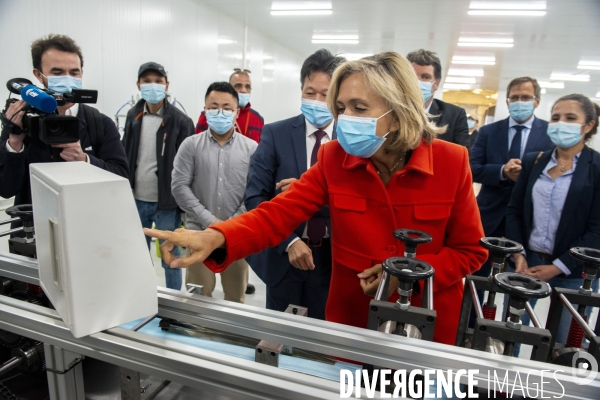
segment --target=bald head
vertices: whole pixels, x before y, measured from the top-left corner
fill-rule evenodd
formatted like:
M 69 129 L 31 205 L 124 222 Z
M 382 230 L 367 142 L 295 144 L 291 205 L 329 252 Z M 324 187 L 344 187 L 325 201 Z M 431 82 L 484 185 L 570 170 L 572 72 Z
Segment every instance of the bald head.
M 234 72 L 230 77 L 229 82 L 234 88 L 238 93 L 251 93 L 252 88 L 251 83 L 250 75 L 246 72 L 241 71 L 239 72 Z

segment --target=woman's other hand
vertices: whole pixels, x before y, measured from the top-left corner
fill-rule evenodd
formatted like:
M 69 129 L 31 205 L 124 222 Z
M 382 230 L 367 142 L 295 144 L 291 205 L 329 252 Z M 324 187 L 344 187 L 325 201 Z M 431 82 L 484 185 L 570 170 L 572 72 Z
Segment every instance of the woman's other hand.
M 374 297 L 377 291 L 377 289 L 381 280 L 382 268 L 382 264 L 377 264 L 372 267 L 356 275 L 360 278 L 360 284 L 363 291 L 365 295 L 369 296 Z M 392 276 L 390 279 L 390 283 L 388 293 L 388 295 L 385 300 L 390 296 L 397 290 L 398 286 L 398 282 L 397 278 Z
M 172 268 L 186 268 L 193 264 L 200 263 L 204 261 L 213 251 L 225 245 L 225 238 L 222 233 L 216 230 L 208 228 L 203 231 L 198 231 L 182 229 L 178 229 L 174 232 L 151 229 L 144 228 L 144 233 L 148 236 L 157 238 L 165 241 L 160 245 L 161 250 L 162 260 Z M 174 256 L 171 252 L 175 246 L 187 247 L 189 255 L 185 257 Z
M 524 255 L 520 253 L 517 253 L 513 255 L 515 263 L 516 272 L 519 273 L 526 273 L 528 266 L 526 259 Z
M 537 265 L 539 266 L 532 267 L 527 269 L 523 274 L 529 275 L 536 278 L 541 280 L 546 281 L 562 273 L 562 271 L 557 266 L 553 265 Z

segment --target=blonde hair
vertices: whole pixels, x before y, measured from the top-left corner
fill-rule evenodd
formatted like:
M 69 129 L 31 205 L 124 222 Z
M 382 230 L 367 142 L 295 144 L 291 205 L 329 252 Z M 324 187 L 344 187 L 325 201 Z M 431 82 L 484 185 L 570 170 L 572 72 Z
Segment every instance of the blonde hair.
M 327 99 L 328 107 L 337 120 L 338 114 L 336 103 L 341 83 L 352 74 L 359 73 L 363 75 L 369 88 L 377 95 L 385 100 L 398 123 L 399 131 L 387 149 L 396 152 L 401 152 L 416 149 L 424 138 L 427 143 L 431 143 L 437 134 L 445 132 L 445 127 L 439 128 L 429 121 L 428 117 L 423 105 L 423 99 L 416 75 L 410 62 L 403 56 L 395 52 L 384 52 L 354 61 L 345 62 L 334 71 L 328 92 Z

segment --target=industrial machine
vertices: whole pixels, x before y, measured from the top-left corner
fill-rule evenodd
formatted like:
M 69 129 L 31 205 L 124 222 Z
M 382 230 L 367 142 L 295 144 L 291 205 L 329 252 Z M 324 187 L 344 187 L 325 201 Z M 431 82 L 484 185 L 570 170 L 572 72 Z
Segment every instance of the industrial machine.
M 600 250 L 585 248 L 574 248 L 570 250 L 570 255 L 584 263 L 583 283 L 579 290 L 573 290 L 556 287 L 552 289 L 547 283 L 523 274 L 504 272 L 506 260 L 511 254 L 523 251 L 522 244 L 503 238 L 482 238 L 480 244 L 489 250 L 492 257 L 492 272 L 488 278 L 467 275 L 465 293 L 463 297 L 460 322 L 456 342 L 456 346 L 463 346 L 492 353 L 512 356 L 517 343 L 532 345 L 531 359 L 569 367 L 583 368 L 591 371 L 600 362 L 600 323 L 596 324 L 595 330 L 589 327 L 586 307 L 600 308 L 600 294 L 592 292 L 592 282 L 597 279 L 600 266 Z M 532 298 L 547 298 L 552 292 L 551 303 L 545 328 L 527 301 Z M 563 312 L 569 312 L 572 317 L 567 343 L 556 343 L 556 337 Z M 500 321 L 496 321 L 496 293 L 505 294 L 508 298 L 505 315 Z M 520 317 L 527 311 L 534 327 L 521 325 Z M 487 300 L 481 306 L 476 289 L 482 289 L 488 292 Z M 468 326 L 469 315 L 473 308 L 477 317 L 473 329 Z M 590 343 L 584 342 L 584 336 Z
M 363 363 L 395 371 L 470 370 L 479 387 L 488 388 L 498 373 L 513 383 L 520 375 L 529 377 L 522 385 L 532 390 L 544 379 L 544 395 L 577 399 L 596 399 L 600 389 L 600 377 L 580 386 L 575 369 L 523 359 L 517 365 L 512 358 L 417 339 L 414 328 L 426 339 L 430 329 L 404 311 L 418 309 L 409 304 L 410 291 L 417 280 L 432 278 L 433 269 L 411 257 L 388 263 L 387 273 L 400 275 L 404 282 L 401 303 L 386 305 L 391 315 L 380 314 L 378 329 L 364 329 L 308 318 L 302 308 L 293 306 L 285 313 L 201 296 L 201 288 L 191 287 L 187 293 L 158 287 L 153 291 L 154 309 L 138 308 L 144 311 L 126 321 L 116 320 L 127 314 L 105 299 L 93 301 L 101 295 L 123 296 L 135 295 L 137 290 L 131 281 L 126 284 L 98 278 L 91 284 L 75 273 L 98 267 L 96 258 L 105 257 L 119 269 L 135 268 L 130 261 L 113 261 L 112 257 L 120 257 L 126 252 L 138 252 L 136 245 L 130 245 L 118 232 L 135 237 L 125 231 L 137 223 L 121 215 L 119 221 L 100 221 L 116 207 L 108 197 L 99 197 L 98 190 L 117 197 L 132 192 L 116 180 L 86 186 L 87 179 L 67 181 L 70 173 L 77 175 L 77 171 L 56 171 L 49 165 L 38 165 L 37 177 L 55 192 L 57 204 L 62 204 L 59 214 L 52 215 L 49 194 L 34 190 L 34 219 L 38 259 L 15 254 L 0 254 L 0 276 L 4 279 L 40 286 L 61 288 L 62 296 L 49 295 L 54 307 L 0 294 L 0 328 L 9 336 L 26 338 L 13 341 L 17 350 L 8 356 L 5 366 L 30 364 L 30 352 L 18 340 L 34 341 L 38 356 L 42 345 L 51 399 L 84 399 L 91 382 L 83 379 L 90 358 L 120 367 L 120 371 L 114 380 L 107 373 L 95 376 L 102 386 L 114 385 L 123 399 L 161 399 L 177 387 L 195 398 L 244 399 L 332 399 L 340 397 L 340 378 L 345 371 L 355 376 L 361 375 Z M 115 315 L 105 315 L 103 309 L 94 312 L 96 325 L 91 325 L 84 314 L 66 315 L 87 300 L 96 308 L 106 303 Z M 425 307 L 414 314 L 430 325 L 427 316 L 435 316 L 430 294 L 423 299 Z M 88 208 L 75 209 L 72 200 L 84 195 Z M 139 263 L 146 262 L 147 248 L 144 243 L 136 258 Z M 118 307 L 137 310 L 134 296 Z M 118 207 L 125 209 L 133 204 L 133 198 L 118 200 Z M 61 168 L 88 168 L 77 163 L 62 163 Z M 396 321 L 396 327 L 388 326 L 385 333 L 378 330 L 390 320 Z M 46 208 L 40 215 L 37 206 L 42 198 Z M 137 294 L 142 303 L 147 302 L 145 291 Z M 86 230 L 78 221 L 92 219 Z M 398 234 L 410 244 L 414 236 Z M 103 244 L 104 239 L 113 239 L 111 248 Z M 422 288 L 428 294 L 432 288 L 430 282 Z M 136 272 L 154 276 L 154 270 Z M 89 255 L 79 259 L 77 252 Z M 549 372 L 557 379 L 546 379 Z M 96 180 L 105 179 L 94 174 Z
M 594 331 L 589 327 L 588 322 L 589 315 L 585 312 L 587 307 L 600 308 L 600 294 L 592 292 L 592 282 L 598 278 L 598 271 L 600 267 L 600 250 L 588 248 L 577 247 L 570 249 L 571 256 L 583 262 L 583 283 L 579 290 L 573 290 L 561 288 L 554 288 L 546 327 L 552 334 L 551 346 L 553 350 L 549 361 L 554 364 L 562 365 L 591 367 L 590 358 L 594 359 L 597 366 L 600 361 L 600 317 L 597 322 Z M 556 342 L 556 333 L 559 327 L 562 312 L 569 312 L 572 318 L 568 337 L 565 344 Z M 584 336 L 590 343 L 583 343 Z
M 418 245 L 429 242 L 433 239 L 429 234 L 420 231 L 407 229 L 398 229 L 393 234 L 395 238 L 403 242 L 405 246 L 405 256 L 389 258 L 384 261 L 381 279 L 374 300 L 370 302 L 368 329 L 376 330 L 424 340 L 432 340 L 435 325 L 436 313 L 433 307 L 433 300 L 432 279 L 435 272 L 431 265 L 415 258 Z M 415 284 L 417 288 L 421 280 L 425 281 L 424 286 L 423 307 L 416 307 L 411 305 L 410 300 Z M 387 301 L 391 276 L 397 277 L 399 284 L 398 289 L 399 299 L 395 304 Z

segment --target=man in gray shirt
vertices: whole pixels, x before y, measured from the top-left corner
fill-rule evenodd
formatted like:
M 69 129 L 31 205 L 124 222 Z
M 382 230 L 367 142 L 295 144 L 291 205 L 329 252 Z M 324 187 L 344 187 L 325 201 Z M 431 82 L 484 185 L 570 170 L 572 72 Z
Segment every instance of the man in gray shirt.
M 256 142 L 235 131 L 234 122 L 239 112 L 238 94 L 228 82 L 215 82 L 209 86 L 205 98 L 205 111 L 209 129 L 186 139 L 181 145 L 175 159 L 172 177 L 172 193 L 179 206 L 187 213 L 186 225 L 188 229 L 203 230 L 218 223 L 241 214 L 246 211 L 244 204 L 245 189 L 250 158 L 257 147 Z M 241 258 L 220 274 L 226 300 L 244 303 L 248 278 L 248 264 Z M 189 267 L 186 272 L 186 283 L 204 285 L 203 295 L 211 296 L 216 284 L 215 274 L 200 262 Z

